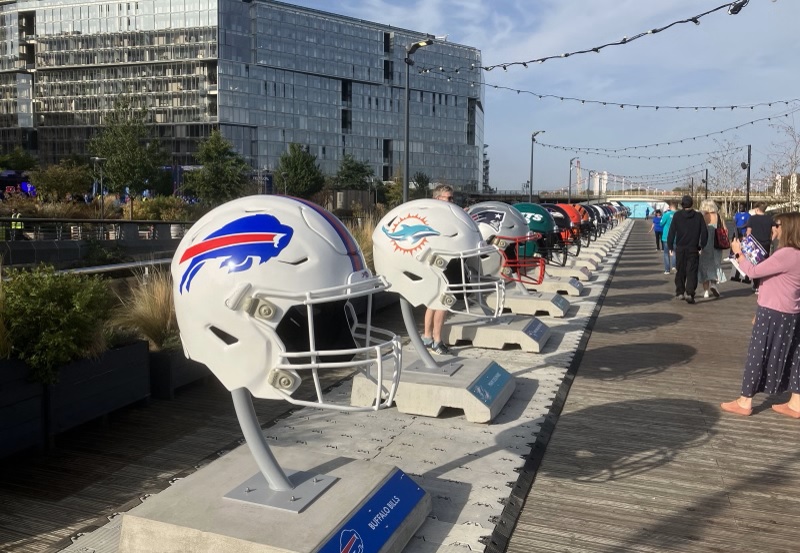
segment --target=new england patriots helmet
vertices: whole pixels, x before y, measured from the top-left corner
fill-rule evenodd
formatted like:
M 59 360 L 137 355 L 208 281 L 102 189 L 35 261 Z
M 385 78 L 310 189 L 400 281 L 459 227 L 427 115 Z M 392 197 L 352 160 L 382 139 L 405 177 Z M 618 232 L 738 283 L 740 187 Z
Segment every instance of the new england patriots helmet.
M 468 208 L 468 213 L 476 223 L 484 240 L 497 248 L 502 258 L 502 264 L 498 269 L 500 276 L 507 282 L 519 282 L 525 285 L 540 285 L 545 273 L 545 262 L 543 258 L 534 255 L 536 248 L 536 241 L 541 239 L 541 234 L 530 231 L 527 221 L 519 211 L 510 205 L 499 201 L 488 201 L 475 204 Z M 487 272 L 491 274 L 492 267 L 486 267 Z
M 371 275 L 358 244 L 339 219 L 319 206 L 301 199 L 279 196 L 251 196 L 231 201 L 212 210 L 193 225 L 180 242 L 171 265 L 177 321 L 186 356 L 206 365 L 228 389 L 246 388 L 257 398 L 284 399 L 292 404 L 347 410 L 365 410 L 340 403 L 324 401 L 320 370 L 355 367 L 376 384 L 376 400 L 371 410 L 391 405 L 399 380 L 401 367 L 400 342 L 395 334 L 371 325 L 371 296 L 390 287 L 384 278 Z M 311 378 L 317 399 L 310 401 L 292 397 L 301 384 L 301 374 Z M 355 303 L 359 301 L 367 321 L 359 322 Z

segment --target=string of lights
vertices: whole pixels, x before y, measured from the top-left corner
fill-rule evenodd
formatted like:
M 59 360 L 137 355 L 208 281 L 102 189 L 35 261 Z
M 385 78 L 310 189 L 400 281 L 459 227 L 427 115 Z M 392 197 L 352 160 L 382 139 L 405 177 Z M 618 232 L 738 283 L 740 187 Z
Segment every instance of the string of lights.
M 509 67 L 520 66 L 528 69 L 528 64 L 542 63 L 554 59 L 563 59 L 579 55 L 591 53 L 597 53 L 606 48 L 628 44 L 643 37 L 659 33 L 678 25 L 692 23 L 696 25 L 700 25 L 700 19 L 718 11 L 726 9 L 729 15 L 736 15 L 748 4 L 750 0 L 737 0 L 722 5 L 692 17 L 676 21 L 664 26 L 648 30 L 629 37 L 625 36 L 621 40 L 604 44 L 583 50 L 578 50 L 557 55 L 552 55 L 524 61 L 508 62 L 484 66 L 473 64 L 468 67 L 459 67 L 455 69 L 446 69 L 442 66 L 438 67 L 438 72 L 453 73 L 458 73 L 463 70 L 470 70 L 481 69 L 485 71 L 490 71 L 496 68 L 501 68 L 506 72 Z
M 774 115 L 757 119 L 722 130 L 709 133 L 667 142 L 618 148 L 577 147 L 577 146 L 572 147 L 549 144 L 536 141 L 539 146 L 570 151 L 601 155 L 608 153 L 618 154 L 620 152 L 679 144 L 700 139 L 712 137 L 712 136 L 740 129 L 748 125 L 752 125 L 758 122 L 771 121 L 780 117 L 786 117 L 800 111 L 800 108 L 795 108 L 784 113 Z M 629 157 L 639 159 L 664 159 L 685 157 L 689 157 L 708 154 L 697 154 L 683 154 L 671 156 L 638 156 L 632 155 L 619 157 Z
M 616 159 L 646 159 L 650 160 L 657 159 L 676 159 L 706 156 L 725 152 L 725 150 L 721 150 L 709 152 L 701 152 L 685 154 L 663 155 L 643 155 L 621 154 L 612 154 L 599 150 L 594 150 L 590 148 L 584 148 L 554 145 L 543 143 L 536 141 L 537 146 L 541 146 L 547 148 L 584 154 Z
M 698 105 L 694 106 L 660 105 L 629 103 L 586 99 L 550 94 L 542 93 L 521 89 L 517 89 L 489 83 L 485 83 L 485 86 L 500 90 L 505 90 L 519 94 L 526 94 L 534 96 L 540 99 L 556 99 L 563 101 L 579 102 L 582 104 L 592 104 L 606 106 L 614 106 L 623 109 L 627 107 L 638 109 L 643 108 L 657 110 L 691 110 L 695 111 L 706 110 L 714 111 L 719 110 L 724 110 L 747 109 L 753 110 L 758 107 L 765 107 L 772 108 L 773 106 L 782 104 L 786 106 L 800 101 L 798 98 L 748 104 L 732 105 Z M 479 82 L 471 82 L 470 85 L 482 84 Z

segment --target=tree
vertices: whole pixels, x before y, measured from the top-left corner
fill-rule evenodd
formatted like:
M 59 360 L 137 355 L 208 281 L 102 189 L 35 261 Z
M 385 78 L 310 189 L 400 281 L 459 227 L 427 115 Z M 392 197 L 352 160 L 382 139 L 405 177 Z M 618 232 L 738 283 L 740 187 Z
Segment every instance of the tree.
M 316 162 L 316 157 L 309 153 L 308 148 L 296 143 L 290 143 L 288 152 L 281 155 L 278 166 L 274 176 L 275 188 L 277 192 L 301 198 L 310 198 L 324 187 L 325 177 Z
M 412 180 L 414 184 L 414 192 L 409 194 L 411 199 L 423 198 L 427 197 L 430 183 L 430 178 L 423 172 L 418 171 L 413 176 Z
M 113 192 L 130 194 L 132 203 L 133 197 L 150 187 L 150 182 L 158 182 L 163 176 L 162 166 L 169 164 L 169 156 L 163 149 L 159 141 L 152 138 L 146 123 L 148 116 L 147 109 L 135 109 L 127 99 L 116 101 L 113 111 L 106 115 L 106 123 L 98 135 L 90 141 L 89 150 L 97 157 L 105 158 L 103 164 L 104 186 Z
M 75 195 L 82 195 L 88 190 L 91 179 L 91 171 L 86 165 L 78 164 L 72 160 L 66 159 L 57 164 L 49 166 L 43 169 L 33 170 L 30 176 L 30 181 L 36 188 L 38 197 L 55 202 L 66 197 L 70 194 Z
M 195 196 L 203 203 L 208 204 L 223 203 L 232 199 L 242 196 L 252 170 L 242 156 L 235 151 L 232 144 L 223 137 L 219 130 L 213 130 L 209 137 L 200 143 L 198 151 L 195 157 L 202 168 L 185 174 L 184 190 L 186 194 Z
M 374 170 L 365 162 L 358 161 L 350 154 L 345 154 L 339 168 L 334 181 L 336 189 L 341 190 L 345 189 L 356 190 L 365 190 L 369 189 L 371 180 L 374 174 Z
M 7 154 L 0 156 L 0 168 L 18 171 L 27 171 L 36 167 L 37 163 L 35 158 L 24 150 L 21 146 L 16 146 L 13 151 Z

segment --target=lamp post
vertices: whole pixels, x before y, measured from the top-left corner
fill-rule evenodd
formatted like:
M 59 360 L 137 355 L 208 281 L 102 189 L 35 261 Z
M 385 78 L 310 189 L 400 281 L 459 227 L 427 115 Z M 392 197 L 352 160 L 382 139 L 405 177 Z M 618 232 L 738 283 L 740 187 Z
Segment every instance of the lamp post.
M 101 236 L 104 236 L 104 225 L 102 221 L 104 220 L 104 196 L 103 173 L 103 167 L 102 162 L 106 162 L 106 158 L 96 157 L 91 157 L 90 160 L 94 163 L 95 171 L 97 171 L 98 163 L 100 163 L 99 169 L 100 171 L 100 199 L 101 197 L 100 206 Z
M 570 159 L 569 168 L 568 192 L 568 204 L 571 204 L 571 171 L 574 160 L 575 162 L 578 158 L 579 157 L 574 157 Z
M 284 182 L 284 196 L 288 195 L 287 191 L 288 181 L 288 173 L 286 172 L 282 172 L 281 174 L 283 182 Z
M 409 105 L 410 95 L 409 80 L 410 66 L 414 64 L 411 58 L 412 54 L 420 48 L 433 44 L 434 40 L 429 38 L 410 44 L 406 49 L 406 56 L 404 60 L 406 68 L 405 73 L 405 107 L 404 130 L 404 160 L 402 200 L 404 203 L 408 201 L 409 173 L 409 160 L 410 156 L 409 147 L 409 137 L 410 115 Z
M 531 204 L 532 202 L 533 172 L 534 151 L 535 139 L 537 135 L 546 132 L 543 130 L 538 131 L 534 131 L 531 136 L 531 150 L 530 173 L 528 201 Z
M 707 201 L 708 197 L 708 186 L 709 188 L 708 179 L 708 169 L 705 169 L 705 178 L 701 180 L 705 187 L 705 198 Z
M 746 178 L 746 198 L 745 205 L 747 210 L 751 209 L 750 202 L 750 179 L 751 173 L 750 169 L 751 163 L 751 145 L 748 145 L 747 150 L 747 163 L 743 162 L 741 165 L 742 169 L 747 169 Z

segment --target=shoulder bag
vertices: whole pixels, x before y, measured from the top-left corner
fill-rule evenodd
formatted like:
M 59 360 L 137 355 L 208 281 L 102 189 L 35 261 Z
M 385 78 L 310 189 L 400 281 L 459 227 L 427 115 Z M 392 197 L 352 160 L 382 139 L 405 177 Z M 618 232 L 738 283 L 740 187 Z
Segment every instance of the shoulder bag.
M 714 235 L 714 249 L 724 250 L 730 248 L 730 243 L 727 230 L 723 220 L 722 220 L 721 216 L 717 215 L 717 223 Z

